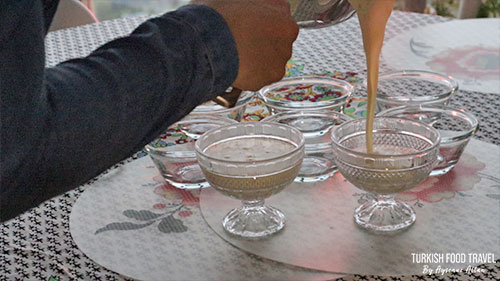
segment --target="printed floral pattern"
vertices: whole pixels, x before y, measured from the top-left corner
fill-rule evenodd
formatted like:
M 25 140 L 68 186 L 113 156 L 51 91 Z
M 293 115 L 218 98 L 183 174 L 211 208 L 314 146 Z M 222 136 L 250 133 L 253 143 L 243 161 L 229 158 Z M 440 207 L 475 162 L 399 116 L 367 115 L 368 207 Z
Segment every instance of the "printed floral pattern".
M 268 116 L 270 114 L 263 109 L 261 109 L 250 113 L 247 113 L 243 116 L 242 121 L 259 121 L 263 119 Z
M 405 201 L 416 201 L 433 203 L 452 198 L 456 196 L 456 194 L 464 195 L 462 192 L 473 189 L 472 188 L 482 180 L 478 172 L 482 170 L 487 166 L 484 163 L 479 161 L 476 157 L 464 152 L 459 162 L 453 170 L 442 176 L 434 177 L 430 177 L 421 184 L 409 191 L 400 193 L 396 197 L 397 199 Z
M 173 126 L 175 127 L 168 128 L 166 132 L 149 144 L 152 146 L 158 148 L 172 146 L 178 144 L 183 144 L 191 141 L 195 141 L 187 136 L 178 126 Z
M 304 69 L 304 64 L 299 61 L 295 60 L 289 60 L 286 65 L 286 69 L 285 76 L 288 77 L 294 77 L 302 75 L 302 73 Z
M 478 80 L 499 80 L 500 74 L 500 55 L 498 51 L 498 48 L 474 46 L 475 47 L 468 47 L 449 49 L 436 55 L 433 59 L 426 63 L 433 71 L 447 73 L 457 78 L 466 79 L 472 78 Z
M 176 188 L 168 183 L 166 183 L 160 175 L 153 177 L 156 186 L 153 193 L 160 195 L 164 199 L 162 203 L 157 203 L 153 204 L 151 210 L 135 210 L 129 209 L 122 212 L 124 216 L 131 220 L 126 222 L 116 222 L 110 223 L 103 227 L 96 230 L 95 235 L 106 231 L 127 230 L 135 230 L 144 228 L 155 224 L 160 232 L 165 233 L 177 233 L 189 231 L 183 221 L 193 215 L 192 207 L 199 208 L 199 191 L 189 191 Z M 145 186 L 151 186 L 149 184 Z
M 268 93 L 266 94 L 266 98 L 278 101 L 282 101 L 305 102 L 303 101 L 314 102 L 332 100 L 340 97 L 344 94 L 340 91 L 338 91 L 333 87 L 325 85 L 320 85 L 301 84 L 290 87 L 284 87 Z
M 314 86 L 305 84 L 301 85 L 297 85 L 292 87 L 284 87 L 272 92 L 268 93 L 267 98 L 280 101 L 294 101 L 303 102 L 301 101 L 315 102 L 332 100 L 342 96 L 342 91 L 336 91 L 333 87 L 325 85 Z M 321 74 L 315 74 L 311 76 L 335 78 L 336 79 L 344 80 L 352 84 L 358 83 L 362 81 L 355 72 L 325 72 Z M 286 77 L 295 77 L 303 75 L 304 65 L 296 60 L 290 60 L 286 66 Z
M 347 103 L 344 108 L 343 112 L 347 115 L 354 118 L 366 118 L 367 113 L 366 110 L 366 105 L 367 101 L 365 99 L 357 98 L 351 98 Z
M 172 127 L 168 128 L 166 132 L 162 134 L 156 139 L 152 141 L 149 145 L 156 148 L 162 148 L 172 146 L 179 144 L 184 144 L 190 142 L 194 142 L 197 140 L 191 138 L 184 133 L 177 125 Z M 139 158 L 146 156 L 147 154 L 146 150 L 143 149 L 137 153 L 136 157 Z
M 312 93 L 312 89 L 311 85 L 300 85 L 295 87 L 295 91 L 285 87 L 278 90 L 287 92 L 283 95 L 277 95 L 275 98 L 279 100 L 306 101 L 312 102 L 319 101 L 325 101 L 331 99 L 338 98 L 342 93 L 332 91 L 326 87 L 319 88 L 319 91 L 324 93 Z M 252 121 L 260 121 L 270 115 L 264 104 L 260 99 L 256 98 L 247 105 L 246 112 L 241 120 L 245 122 Z M 348 101 L 348 102 L 344 109 L 344 113 L 355 118 L 366 117 L 366 113 L 364 105 L 366 104 L 366 100 L 354 98 Z M 358 77 L 357 73 L 353 72 L 325 72 L 321 74 L 312 75 L 312 76 L 327 77 L 334 78 L 346 81 L 354 85 L 358 83 L 362 82 L 362 78 Z M 286 77 L 295 77 L 304 75 L 305 65 L 297 60 L 290 60 L 286 66 Z
M 353 85 L 360 83 L 364 80 L 358 76 L 356 72 L 326 72 L 318 76 L 322 77 L 326 77 L 338 79 L 348 82 Z

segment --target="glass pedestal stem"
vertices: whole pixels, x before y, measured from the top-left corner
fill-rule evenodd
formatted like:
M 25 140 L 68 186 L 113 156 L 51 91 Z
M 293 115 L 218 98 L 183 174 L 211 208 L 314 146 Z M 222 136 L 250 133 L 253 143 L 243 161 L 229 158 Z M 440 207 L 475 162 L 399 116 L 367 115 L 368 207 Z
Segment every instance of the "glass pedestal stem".
M 261 208 L 264 206 L 264 199 L 259 199 L 261 200 L 242 200 L 243 209 Z
M 231 211 L 225 216 L 222 222 L 223 228 L 230 234 L 244 238 L 261 238 L 276 233 L 282 229 L 285 225 L 286 220 L 284 214 L 278 209 L 264 205 L 264 201 L 263 199 L 257 200 L 242 200 L 242 206 Z
M 414 223 L 416 219 L 416 214 L 412 207 L 405 203 L 401 202 L 395 200 L 393 195 L 382 195 L 374 194 L 373 199 L 366 202 L 357 208 L 355 209 L 354 216 L 355 222 L 360 226 L 370 231 L 380 233 L 393 233 L 394 231 L 398 231 L 406 229 Z

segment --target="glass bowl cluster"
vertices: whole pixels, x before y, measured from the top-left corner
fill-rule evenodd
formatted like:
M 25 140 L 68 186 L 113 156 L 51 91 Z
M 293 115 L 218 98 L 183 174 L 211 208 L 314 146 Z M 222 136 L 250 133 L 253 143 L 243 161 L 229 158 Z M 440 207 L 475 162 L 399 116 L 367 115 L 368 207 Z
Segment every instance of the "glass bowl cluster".
M 416 221 L 416 213 L 410 205 L 393 199 L 395 194 L 409 190 L 425 180 L 430 175 L 444 175 L 454 168 L 470 138 L 479 130 L 478 120 L 468 112 L 447 106 L 449 100 L 458 89 L 457 83 L 449 76 L 423 71 L 407 70 L 382 74 L 379 78 L 376 115 L 373 128 L 373 151 L 369 151 L 366 139 L 366 118 L 354 119 L 341 112 L 353 93 L 363 95 L 365 86 L 354 88 L 348 82 L 333 78 L 310 76 L 284 79 L 261 89 L 257 94 L 271 114 L 262 121 L 238 123 L 254 93 L 243 92 L 234 108 L 225 108 L 212 101 L 201 105 L 157 140 L 145 147 L 167 182 L 178 188 L 197 188 L 211 186 L 223 194 L 241 200 L 242 206 L 232 210 L 222 220 L 223 227 L 230 234 L 244 238 L 262 238 L 279 232 L 285 225 L 285 216 L 280 210 L 263 204 L 265 199 L 279 192 L 292 182 L 311 182 L 324 181 L 339 171 L 345 179 L 358 188 L 371 194 L 371 199 L 354 210 L 354 221 L 359 226 L 374 233 L 393 233 L 407 229 Z

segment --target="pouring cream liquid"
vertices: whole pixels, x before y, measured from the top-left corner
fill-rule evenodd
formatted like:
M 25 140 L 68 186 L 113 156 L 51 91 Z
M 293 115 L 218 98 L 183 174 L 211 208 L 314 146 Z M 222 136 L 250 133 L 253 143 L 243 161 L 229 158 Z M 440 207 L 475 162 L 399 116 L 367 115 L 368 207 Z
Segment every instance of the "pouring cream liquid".
M 366 149 L 367 153 L 373 153 L 373 125 L 375 105 L 376 101 L 378 80 L 379 68 L 379 59 L 385 32 L 386 24 L 393 8 L 394 0 L 348 0 L 357 13 L 362 33 L 364 49 L 366 57 L 367 70 L 368 74 L 367 88 L 368 96 L 366 132 Z
M 373 145 L 373 123 L 375 115 L 375 107 L 377 92 L 379 69 L 379 59 L 384 37 L 387 22 L 393 8 L 395 0 L 348 0 L 357 12 L 361 28 L 367 67 L 368 76 L 367 87 L 368 97 L 366 131 L 366 147 L 360 147 L 356 150 L 362 151 L 366 148 L 366 152 L 380 155 L 389 154 L 404 155 L 417 152 L 417 150 L 406 146 L 393 146 L 385 144 L 381 144 Z M 412 169 L 401 169 L 406 167 L 399 167 L 387 168 L 383 171 L 373 171 L 361 177 L 347 174 L 348 180 L 355 185 L 367 191 L 379 194 L 392 194 L 407 190 L 426 179 L 433 165 L 422 165 L 421 167 Z

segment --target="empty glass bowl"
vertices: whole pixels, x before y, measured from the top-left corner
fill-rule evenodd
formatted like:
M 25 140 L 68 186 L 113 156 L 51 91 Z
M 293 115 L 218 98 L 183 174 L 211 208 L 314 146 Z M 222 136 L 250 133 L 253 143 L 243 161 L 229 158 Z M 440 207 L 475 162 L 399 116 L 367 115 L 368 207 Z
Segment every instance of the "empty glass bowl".
M 205 116 L 209 115 L 218 117 L 223 118 L 223 117 L 233 119 L 237 121 L 241 121 L 246 109 L 247 104 L 251 101 L 254 96 L 253 92 L 245 91 L 241 93 L 235 106 L 231 108 L 227 108 L 218 104 L 213 101 L 209 101 L 197 106 L 194 110 L 190 112 L 189 116 Z
M 231 119 L 201 115 L 189 116 L 189 115 L 180 121 L 172 125 L 167 131 L 145 147 L 146 150 L 157 168 L 165 180 L 177 188 L 186 189 L 204 188 L 209 186 L 197 162 L 194 146 L 195 141 L 204 133 L 211 129 L 225 125 L 239 123 Z
M 288 111 L 269 116 L 262 121 L 282 123 L 291 126 L 301 131 L 305 138 L 305 156 L 299 173 L 295 181 L 302 182 L 313 182 L 325 180 L 332 176 L 337 170 L 333 158 L 333 154 L 330 137 L 330 133 L 333 128 L 347 121 L 352 120 L 349 116 L 337 112 L 323 111 Z
M 343 107 L 349 99 L 353 90 L 353 86 L 345 81 L 333 78 L 308 76 L 303 77 L 287 78 L 273 84 L 264 87 L 258 92 L 258 96 L 265 104 L 272 115 L 284 111 L 303 110 L 312 110 L 316 111 L 321 110 L 341 111 Z
M 458 84 L 452 77 L 432 72 L 416 70 L 405 70 L 401 71 L 389 72 L 379 76 L 378 83 L 376 107 L 376 113 L 389 108 L 408 105 L 423 105 L 435 107 L 439 107 L 446 106 L 450 98 L 458 89 Z M 359 87 L 355 91 L 357 96 L 366 96 L 366 81 Z
M 443 159 L 433 170 L 430 175 L 433 176 L 443 175 L 449 172 L 455 166 L 471 137 L 476 133 L 479 128 L 479 122 L 475 116 L 464 110 L 447 107 L 441 108 L 436 108 L 416 106 L 411 106 L 407 107 L 396 107 L 380 112 L 378 116 L 392 116 L 414 120 L 426 123 L 438 130 L 441 136 L 440 147 L 440 154 Z
M 407 228 L 413 224 L 416 219 L 416 214 L 410 205 L 395 200 L 393 194 L 408 190 L 425 180 L 438 161 L 438 152 L 440 137 L 437 130 L 423 123 L 407 119 L 392 117 L 375 117 L 373 131 L 373 147 L 374 153 L 366 154 L 366 118 L 346 122 L 336 127 L 331 135 L 335 161 L 340 173 L 350 182 L 358 188 L 373 193 L 373 200 L 367 202 L 358 207 L 354 213 L 355 222 L 360 226 L 368 230 L 378 233 L 389 233 Z
M 258 238 L 268 236 L 281 230 L 285 224 L 285 217 L 283 213 L 274 207 L 264 206 L 264 199 L 280 191 L 294 180 L 300 168 L 304 154 L 304 138 L 301 132 L 294 128 L 279 123 L 257 122 L 250 122 L 226 126 L 211 130 L 199 138 L 195 145 L 196 153 L 199 163 L 206 178 L 212 187 L 226 195 L 242 200 L 243 206 L 232 210 L 224 218 L 222 223 L 225 230 L 231 234 L 246 238 Z

